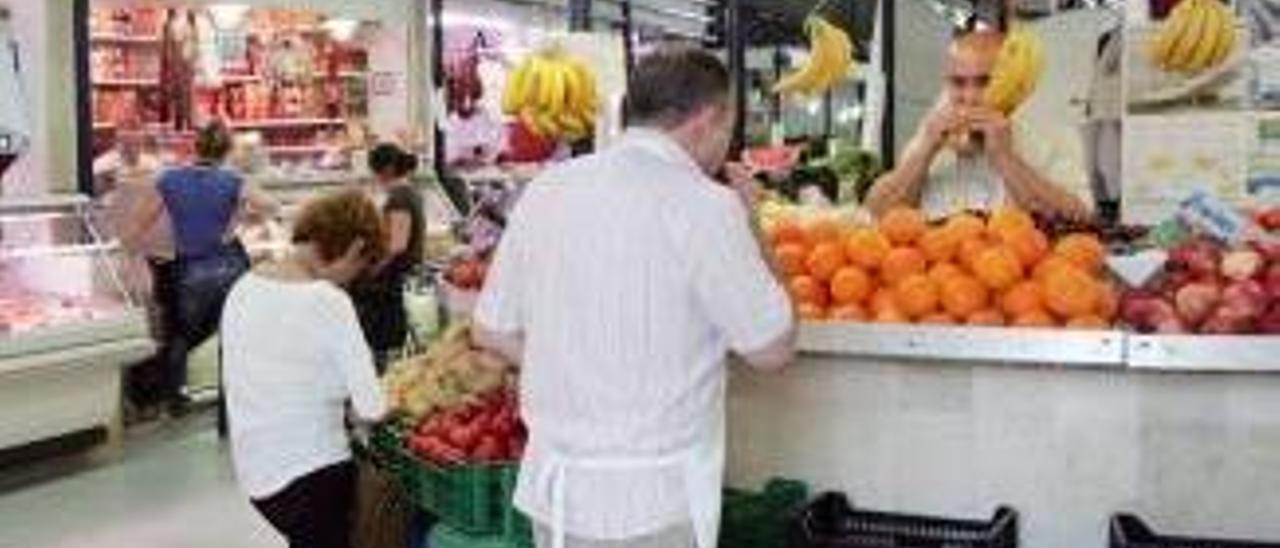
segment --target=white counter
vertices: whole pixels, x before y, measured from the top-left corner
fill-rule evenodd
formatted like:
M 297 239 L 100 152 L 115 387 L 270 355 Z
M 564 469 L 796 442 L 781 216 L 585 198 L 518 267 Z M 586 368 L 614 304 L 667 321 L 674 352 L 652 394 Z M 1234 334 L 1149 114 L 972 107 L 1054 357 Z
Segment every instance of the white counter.
M 817 352 L 805 354 L 794 368 L 778 376 L 737 371 L 731 381 L 729 483 L 751 487 L 774 475 L 810 480 L 816 489 L 846 490 L 858 505 L 876 509 L 986 519 L 999 504 L 1013 505 L 1021 514 L 1023 546 L 1035 548 L 1104 548 L 1108 517 L 1119 510 L 1139 513 L 1158 529 L 1207 535 L 1280 539 L 1280 376 L 1258 372 L 1280 365 L 1280 338 L 1204 339 L 1205 347 L 1192 348 L 1186 340 L 1132 337 L 1116 333 L 1088 334 L 1007 330 L 984 332 L 964 329 L 835 327 L 805 328 L 802 345 Z M 940 345 L 953 345 L 959 337 L 976 337 L 962 346 L 970 358 L 926 357 Z M 1068 365 L 1042 366 L 1055 356 Z M 989 344 L 1005 338 L 1004 347 Z

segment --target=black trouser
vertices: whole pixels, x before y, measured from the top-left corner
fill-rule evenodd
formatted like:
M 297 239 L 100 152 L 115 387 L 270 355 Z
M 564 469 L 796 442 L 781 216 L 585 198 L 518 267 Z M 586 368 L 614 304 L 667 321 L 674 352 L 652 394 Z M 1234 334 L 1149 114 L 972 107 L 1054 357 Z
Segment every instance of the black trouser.
M 180 350 L 183 346 L 179 327 L 177 295 L 177 272 L 176 261 L 149 257 L 148 264 L 152 281 L 152 297 L 157 309 L 156 328 L 159 345 L 157 352 L 160 382 L 158 398 L 160 401 L 171 400 L 178 396 L 186 382 L 187 358 L 185 351 Z
M 253 504 L 272 526 L 286 538 L 291 548 L 350 548 L 349 540 L 352 512 L 354 504 L 355 465 L 349 460 L 320 469 L 292 482 L 283 491 L 264 499 L 252 500 Z

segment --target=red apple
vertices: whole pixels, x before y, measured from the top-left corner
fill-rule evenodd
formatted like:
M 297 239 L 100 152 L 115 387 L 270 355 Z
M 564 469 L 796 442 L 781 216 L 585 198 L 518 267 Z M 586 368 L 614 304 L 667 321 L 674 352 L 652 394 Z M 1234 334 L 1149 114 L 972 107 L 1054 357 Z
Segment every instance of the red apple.
M 1259 333 L 1270 335 L 1280 335 L 1280 301 L 1276 301 L 1270 308 L 1258 321 L 1256 326 Z
M 1173 269 L 1187 271 L 1197 278 L 1204 278 L 1218 275 L 1221 258 L 1220 246 L 1212 241 L 1204 238 L 1197 238 L 1182 244 L 1170 251 L 1168 263 Z
M 1242 315 L 1253 319 L 1260 315 L 1268 305 L 1269 301 L 1266 290 L 1259 282 L 1252 280 L 1245 280 L 1232 283 L 1225 288 L 1222 294 L 1222 307 L 1232 309 Z
M 1222 297 L 1221 288 L 1216 284 L 1205 282 L 1195 282 L 1182 287 L 1176 292 L 1175 303 L 1176 309 L 1181 318 L 1189 325 L 1198 325 L 1206 319 L 1216 308 Z
M 1261 270 L 1265 263 L 1261 254 L 1252 250 L 1236 250 L 1224 255 L 1221 262 L 1221 272 L 1227 278 L 1233 280 L 1245 280 L 1254 277 Z

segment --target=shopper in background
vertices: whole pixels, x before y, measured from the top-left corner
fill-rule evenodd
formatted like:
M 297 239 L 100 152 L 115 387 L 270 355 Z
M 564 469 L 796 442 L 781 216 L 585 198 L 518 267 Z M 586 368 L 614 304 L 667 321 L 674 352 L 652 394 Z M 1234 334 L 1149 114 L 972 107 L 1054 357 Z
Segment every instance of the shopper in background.
M 755 367 L 775 371 L 791 361 L 795 314 L 780 281 L 767 264 L 755 228 L 754 188 L 726 186 L 709 177 L 724 166 L 734 123 L 728 71 L 712 53 L 689 47 L 664 45 L 638 63 L 624 107 L 630 129 L 612 148 L 550 168 L 527 187 L 512 215 L 474 316 L 477 342 L 521 363 L 522 414 L 532 434 L 520 472 L 515 504 L 535 520 L 538 547 L 713 547 L 716 543 L 723 474 L 726 352 L 734 351 Z
M 409 334 L 408 317 L 404 302 L 404 286 L 413 270 L 422 263 L 424 253 L 425 223 L 421 197 L 409 178 L 418 168 L 417 158 L 395 145 L 385 143 L 376 146 L 369 153 L 369 167 L 375 178 L 373 195 L 382 212 L 387 237 L 385 258 L 373 268 L 371 274 L 356 282 L 351 290 L 367 340 L 375 353 L 380 372 L 392 354 L 404 345 Z
M 166 395 L 167 361 L 171 351 L 169 344 L 177 327 L 175 290 L 176 280 L 175 253 L 171 227 L 166 215 L 161 211 L 161 220 L 151 225 L 133 240 L 122 242 L 131 259 L 129 266 L 146 264 L 147 275 L 125 276 L 125 280 L 134 279 L 149 280 L 149 288 L 138 291 L 145 293 L 151 334 L 160 344 L 154 357 L 128 371 L 128 386 L 131 402 L 145 409 L 162 402 Z M 160 167 L 155 152 L 157 147 L 154 137 L 129 130 L 118 135 L 118 144 L 98 175 L 112 179 L 112 190 L 103 199 L 118 234 L 127 230 L 130 222 L 144 215 L 143 207 L 156 197 L 156 180 Z
M 951 43 L 947 53 L 944 89 L 903 152 L 896 168 L 879 179 L 869 193 L 866 206 L 878 213 L 900 205 L 921 207 L 931 219 L 967 210 L 989 210 L 1007 202 L 1041 215 L 1080 220 L 1088 217 L 1092 210 L 1082 198 L 1090 194 L 1080 158 L 1070 158 L 1048 140 L 1031 133 L 1030 128 L 987 106 L 984 97 L 1004 36 L 991 30 L 975 30 L 961 35 Z
M 292 238 L 293 247 L 285 259 L 257 266 L 237 282 L 228 296 L 222 322 L 224 366 L 232 458 L 238 481 L 260 513 L 296 548 L 348 548 L 353 501 L 355 470 L 343 421 L 347 401 L 360 420 L 377 421 L 386 413 L 386 403 L 375 373 L 372 355 L 363 338 L 352 301 L 341 288 L 379 260 L 384 250 L 382 222 L 374 203 L 360 190 L 347 190 L 318 198 L 305 205 L 297 220 Z
M 157 183 L 157 192 L 141 206 L 136 225 L 126 234 L 125 241 L 138 241 L 167 215 L 174 239 L 176 263 L 175 300 L 177 328 L 166 343 L 170 350 L 166 383 L 166 394 L 175 412 L 181 413 L 187 401 L 183 392 L 187 379 L 187 354 L 205 342 L 217 329 L 223 303 L 231 286 L 249 267 L 249 258 L 243 246 L 235 237 L 235 229 L 240 222 L 252 222 L 274 214 L 278 207 L 275 200 L 222 165 L 232 146 L 231 135 L 222 123 L 213 123 L 199 130 L 196 141 L 197 160 L 194 165 L 171 169 L 162 174 Z

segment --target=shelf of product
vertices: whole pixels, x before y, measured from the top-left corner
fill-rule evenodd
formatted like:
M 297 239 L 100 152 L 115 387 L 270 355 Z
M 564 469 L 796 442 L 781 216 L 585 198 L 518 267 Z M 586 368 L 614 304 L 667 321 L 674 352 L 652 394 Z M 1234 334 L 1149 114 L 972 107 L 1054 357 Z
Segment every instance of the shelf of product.
M 369 117 L 370 63 L 367 40 L 347 38 L 328 31 L 322 13 L 302 9 L 248 8 L 237 21 L 220 20 L 211 8 L 174 7 L 92 8 L 90 15 L 90 70 L 96 150 L 108 150 L 117 135 L 111 130 L 117 127 L 139 127 L 145 133 L 168 131 L 188 132 L 208 120 L 223 119 L 238 133 L 258 133 L 271 165 L 328 165 L 327 153 L 341 151 L 353 140 L 348 129 Z M 176 161 L 187 157 L 192 151 L 185 145 L 160 142 L 160 146 Z

